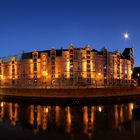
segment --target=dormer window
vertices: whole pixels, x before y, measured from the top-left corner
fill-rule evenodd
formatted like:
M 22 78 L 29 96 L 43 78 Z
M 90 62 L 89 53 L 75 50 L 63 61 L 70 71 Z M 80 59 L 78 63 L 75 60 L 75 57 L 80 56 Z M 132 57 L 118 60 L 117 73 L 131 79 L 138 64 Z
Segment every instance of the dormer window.
M 70 50 L 70 54 L 73 54 L 73 50 Z
M 90 51 L 87 51 L 87 54 L 90 54 Z
M 38 57 L 36 56 L 38 55 L 34 54 L 34 58 Z

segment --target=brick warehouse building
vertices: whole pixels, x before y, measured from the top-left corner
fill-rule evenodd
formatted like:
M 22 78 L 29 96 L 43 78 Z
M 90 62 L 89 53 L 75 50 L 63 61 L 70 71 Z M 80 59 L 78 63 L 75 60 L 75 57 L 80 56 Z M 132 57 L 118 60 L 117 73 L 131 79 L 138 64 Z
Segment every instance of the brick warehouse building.
M 32 52 L 23 53 L 16 55 L 12 56 L 4 57 L 0 59 L 0 85 L 6 87 L 33 87 L 53 87 L 76 86 L 104 86 L 102 85 L 108 86 L 127 85 L 131 83 L 131 77 L 133 70 L 134 61 L 133 56 L 133 48 L 126 48 L 122 54 L 118 51 L 110 52 L 105 48 L 100 51 L 93 49 L 88 45 L 84 48 L 76 48 L 71 44 L 68 49 L 59 49 L 55 50 L 55 49 L 40 51 L 35 50 Z

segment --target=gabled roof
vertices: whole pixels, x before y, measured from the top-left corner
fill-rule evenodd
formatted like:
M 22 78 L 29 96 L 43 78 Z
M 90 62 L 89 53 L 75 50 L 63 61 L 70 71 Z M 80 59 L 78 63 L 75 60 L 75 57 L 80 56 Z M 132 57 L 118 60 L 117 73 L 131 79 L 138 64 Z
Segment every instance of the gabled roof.
M 99 52 L 95 49 L 92 49 L 91 52 Z
M 19 61 L 21 60 L 32 59 L 32 52 L 23 52 L 23 53 L 15 55 L 7 56 L 8 57 L 4 57 L 0 58 L 4 61 L 2 62 L 9 62 L 12 57 L 16 57 L 14 58 L 18 61 L 19 59 Z M 131 56 L 132 58 L 131 53 L 132 51 L 133 53 L 133 48 L 125 48 L 124 52 L 121 54 L 121 58 L 124 59 L 130 59 Z M 68 51 L 68 49 L 57 49 L 55 50 L 56 54 L 56 57 L 60 57 L 63 56 L 63 52 L 66 51 Z M 41 51 L 38 51 L 38 58 L 42 57 L 41 56 L 41 53 L 47 53 L 49 58 L 50 56 L 50 54 L 51 50 L 45 50 Z M 97 51 L 96 49 L 92 49 L 91 52 L 95 52 L 99 55 L 103 55 L 103 51 Z M 83 48 L 73 48 L 76 50 L 80 50 Z M 113 52 L 109 52 L 112 53 L 116 53 L 117 51 Z
M 29 53 L 22 53 L 22 60 L 27 59 L 31 59 L 32 57 L 32 52 L 27 52 Z
M 42 57 L 41 56 L 41 53 L 47 53 L 49 58 L 50 56 L 50 50 L 45 50 L 43 51 L 38 51 L 38 58 Z M 31 56 L 31 58 L 32 58 L 32 57 Z
M 25 59 L 32 59 L 32 52 L 26 52 L 28 53 L 23 53 L 22 56 L 23 61 Z M 68 50 L 60 49 L 59 50 L 55 50 L 56 54 L 56 57 L 59 57 L 63 55 L 63 51 L 67 51 Z M 50 51 L 52 50 L 45 50 L 41 51 L 38 51 L 38 58 L 42 57 L 41 56 L 41 53 L 47 53 L 49 58 L 50 56 Z
M 121 59 L 125 59 L 125 58 L 121 53 Z
M 125 58 L 126 59 L 134 59 L 132 58 L 133 56 L 132 57 L 133 53 L 133 48 L 125 48 L 125 49 L 122 54 Z M 132 53 L 132 54 L 131 54 L 131 53 Z
M 12 59 L 11 58 L 15 57 L 14 58 L 19 61 L 20 60 L 22 59 L 22 54 L 16 54 L 18 55 L 14 55 L 3 57 L 1 58 L 3 62 L 8 62 Z

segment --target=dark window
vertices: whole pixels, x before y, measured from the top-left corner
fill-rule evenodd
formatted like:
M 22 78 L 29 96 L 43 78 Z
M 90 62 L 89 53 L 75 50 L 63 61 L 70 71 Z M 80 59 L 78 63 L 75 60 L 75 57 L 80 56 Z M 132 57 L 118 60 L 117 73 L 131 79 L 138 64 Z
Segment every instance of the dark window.
M 52 70 L 52 74 L 56 73 L 54 72 L 56 71 Z
M 52 70 L 55 69 L 55 65 L 52 65 Z
M 16 84 L 15 83 L 14 79 L 13 81 L 12 79 L 12 85 Z
M 73 60 L 70 60 L 70 63 L 73 63 Z
M 37 61 L 37 59 L 34 59 L 34 63 L 38 62 Z
M 73 50 L 70 50 L 70 54 L 73 54 Z
M 35 53 L 33 57 L 36 58 L 37 58 L 37 55 Z
M 74 56 L 70 55 L 70 60 L 74 58 L 72 57 Z
M 55 65 L 55 63 L 56 62 L 52 61 L 52 65 Z
M 87 63 L 90 63 L 90 60 L 87 60 Z
M 73 73 L 70 73 L 70 77 L 73 77 Z
M 90 51 L 87 51 L 87 55 L 91 54 L 90 53 Z
M 70 68 L 70 71 L 73 71 L 73 68 Z
M 50 54 L 53 56 L 56 54 L 54 53 Z
M 88 63 L 87 68 L 90 68 L 90 65 Z
M 15 69 L 12 69 L 12 73 L 16 72 L 15 71 Z
M 37 79 L 37 75 L 34 75 L 34 79 Z
M 82 67 L 78 66 L 78 71 L 82 69 L 80 68 Z
M 51 59 L 54 60 L 55 58 L 54 54 L 53 56 L 52 54 Z
M 37 67 L 37 63 L 34 63 L 34 67 Z
M 37 71 L 37 67 L 34 67 L 34 71 Z
M 89 74 L 87 74 L 87 76 L 89 79 L 91 75 Z
M 73 81 L 73 77 L 71 77 L 70 80 Z

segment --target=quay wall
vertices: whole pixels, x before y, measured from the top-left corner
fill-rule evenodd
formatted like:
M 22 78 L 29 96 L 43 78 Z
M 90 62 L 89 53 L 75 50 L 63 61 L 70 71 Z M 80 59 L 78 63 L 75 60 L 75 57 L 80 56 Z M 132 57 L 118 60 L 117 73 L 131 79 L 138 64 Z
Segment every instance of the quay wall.
M 64 89 L 55 89 L 57 88 L 51 89 L 35 89 L 11 88 L 0 88 L 0 96 L 12 96 L 29 97 L 34 97 L 51 98 L 85 98 L 102 97 L 110 97 L 121 96 L 140 95 L 140 87 L 135 88 L 131 87 L 119 87 L 115 88 L 80 88 L 82 89 L 77 88 L 73 89 L 74 88 Z

